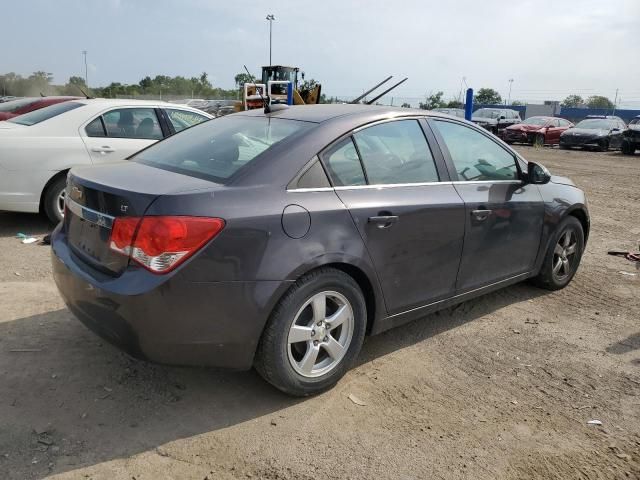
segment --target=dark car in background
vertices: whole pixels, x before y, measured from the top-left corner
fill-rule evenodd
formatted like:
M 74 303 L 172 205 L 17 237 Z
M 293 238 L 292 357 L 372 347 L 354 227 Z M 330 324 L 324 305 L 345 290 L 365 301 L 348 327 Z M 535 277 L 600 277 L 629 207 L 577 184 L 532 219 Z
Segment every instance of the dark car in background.
M 507 127 L 503 132 L 503 139 L 508 143 L 524 143 L 532 145 L 541 146 L 548 144 L 552 145 L 558 144 L 562 133 L 574 125 L 567 120 L 555 117 L 539 116 L 533 116 L 526 119 L 521 123 Z
M 433 111 L 439 113 L 447 114 L 461 118 L 465 118 L 465 110 L 460 108 L 436 108 L 431 111 Z
M 623 133 L 623 138 L 621 146 L 621 150 L 623 154 L 633 155 L 637 149 L 640 149 L 640 116 L 637 116 L 628 123 L 627 128 Z
M 606 151 L 610 149 L 619 149 L 622 144 L 623 133 L 626 129 L 626 125 L 623 120 L 618 117 L 612 116 L 594 116 L 585 118 L 573 127 L 567 130 L 561 134 L 559 143 L 560 148 L 567 149 L 574 147 L 579 147 Z
M 48 97 L 29 97 L 13 100 L 0 104 L 0 121 L 5 120 L 52 105 L 80 98 L 81 97 L 63 96 L 52 96 Z
M 576 273 L 590 228 L 585 194 L 566 178 L 551 176 L 543 166 L 527 161 L 495 137 L 470 122 L 422 110 L 345 104 L 289 107 L 267 114 L 258 109 L 222 117 L 184 130 L 122 162 L 72 169 L 68 176 L 65 217 L 52 234 L 52 259 L 55 282 L 70 310 L 93 331 L 132 354 L 162 363 L 256 369 L 266 380 L 287 393 L 304 397 L 332 387 L 354 362 L 366 334 L 375 334 L 452 305 L 528 278 L 551 290 L 564 288 Z
M 488 108 L 481 108 L 473 112 L 472 118 L 472 122 L 488 130 L 494 134 L 500 136 L 503 130 L 508 127 L 520 123 L 522 121 L 518 111 L 510 109 Z

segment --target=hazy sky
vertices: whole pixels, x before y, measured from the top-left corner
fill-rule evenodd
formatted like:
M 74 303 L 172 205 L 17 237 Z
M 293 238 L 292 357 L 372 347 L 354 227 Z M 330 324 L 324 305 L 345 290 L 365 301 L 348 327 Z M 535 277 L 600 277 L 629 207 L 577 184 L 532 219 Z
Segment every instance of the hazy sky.
M 451 0 L 447 1 L 411 0 L 380 1 L 346 0 L 297 1 L 133 0 L 4 0 L 1 5 L 3 46 L 0 55 L 0 72 L 12 71 L 26 75 L 37 69 L 54 73 L 56 83 L 63 83 L 72 75 L 83 74 L 82 50 L 88 50 L 90 86 L 101 86 L 110 82 L 137 83 L 142 76 L 155 74 L 194 76 L 206 71 L 214 85 L 230 89 L 235 74 L 246 64 L 252 73 L 258 73 L 261 65 L 268 63 L 268 23 L 264 16 L 270 12 L 277 18 L 273 25 L 273 64 L 300 65 L 308 77 L 320 80 L 327 95 L 354 96 L 389 75 L 410 79 L 391 95 L 397 97 L 422 97 L 429 92 L 443 90 L 447 97 L 457 97 L 463 75 L 472 88 L 493 87 L 506 97 L 510 78 L 514 79 L 511 98 L 531 101 L 562 98 L 571 93 L 614 96 L 619 87 L 622 103 L 640 108 L 640 0 Z

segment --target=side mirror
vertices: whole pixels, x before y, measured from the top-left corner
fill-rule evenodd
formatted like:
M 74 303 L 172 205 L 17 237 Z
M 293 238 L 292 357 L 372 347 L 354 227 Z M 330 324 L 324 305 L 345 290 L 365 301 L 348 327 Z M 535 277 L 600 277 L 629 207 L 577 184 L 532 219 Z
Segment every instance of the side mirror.
M 543 165 L 532 162 L 528 162 L 527 181 L 531 184 L 545 184 L 549 182 L 551 178 L 550 172 Z
M 499 117 L 500 120 L 504 120 L 507 118 L 503 115 Z

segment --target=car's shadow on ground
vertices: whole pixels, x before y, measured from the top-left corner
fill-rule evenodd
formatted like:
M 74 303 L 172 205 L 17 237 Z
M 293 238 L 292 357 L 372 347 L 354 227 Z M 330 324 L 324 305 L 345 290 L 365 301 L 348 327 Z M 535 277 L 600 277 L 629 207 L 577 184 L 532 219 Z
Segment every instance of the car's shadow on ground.
M 275 390 L 253 372 L 233 372 L 199 368 L 180 368 L 155 365 L 132 359 L 99 339 L 73 318 L 66 308 L 0 324 L 0 422 L 3 426 L 0 436 L 0 454 L 9 453 L 13 464 L 17 457 L 25 471 L 15 472 L 16 479 L 66 471 L 143 452 L 175 440 L 208 432 L 262 417 L 267 426 L 275 415 L 286 414 L 285 409 L 305 400 L 291 398 Z M 366 340 L 359 361 L 360 365 L 474 320 L 512 303 L 526 301 L 545 293 L 525 284 L 511 287 L 432 315 Z M 5 458 L 0 457 L 0 472 Z
M 19 233 L 23 233 L 27 235 L 43 235 L 52 231 L 55 225 L 48 220 L 44 215 L 36 214 L 31 214 L 8 212 L 0 211 L 0 238 L 9 237 L 14 237 Z

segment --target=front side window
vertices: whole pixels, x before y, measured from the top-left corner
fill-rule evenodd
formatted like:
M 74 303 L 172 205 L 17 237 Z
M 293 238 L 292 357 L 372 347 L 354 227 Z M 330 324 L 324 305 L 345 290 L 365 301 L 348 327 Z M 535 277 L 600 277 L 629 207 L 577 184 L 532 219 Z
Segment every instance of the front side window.
M 514 156 L 509 152 L 483 134 L 469 127 L 456 123 L 434 120 L 433 125 L 440 134 L 449 152 L 460 181 L 479 181 L 518 180 L 518 172 Z
M 353 135 L 368 179 L 368 184 L 401 184 L 431 182 L 439 181 L 435 163 L 423 132 L 417 120 L 404 120 L 383 123 L 361 130 Z
M 322 157 L 328 172 L 333 182 L 334 186 L 354 186 L 365 185 L 367 184 L 357 151 L 351 137 L 347 137 L 328 148 L 322 155 Z
M 208 120 L 209 118 L 191 111 L 174 109 L 166 109 L 167 116 L 176 133 L 192 126 Z
M 310 123 L 292 120 L 276 119 L 265 117 L 230 116 L 218 118 L 212 121 L 199 124 L 146 149 L 134 157 L 133 161 L 174 172 L 223 183 L 241 168 L 249 163 L 278 143 L 287 141 L 315 125 Z
M 149 139 L 158 140 L 164 138 L 154 108 L 123 108 L 109 111 L 102 116 L 108 137 L 121 138 Z

